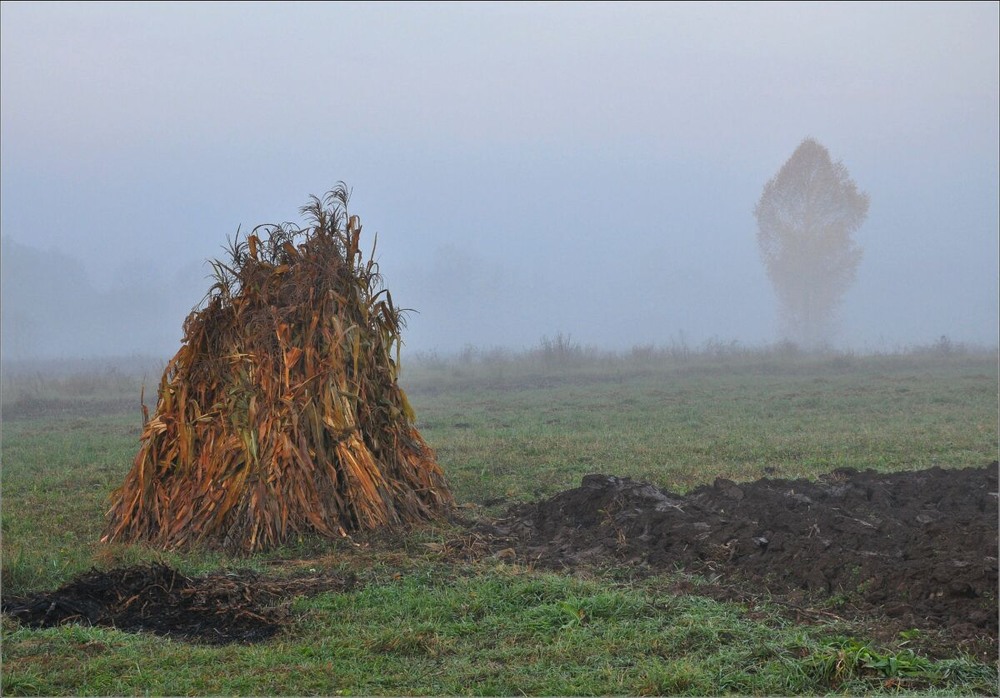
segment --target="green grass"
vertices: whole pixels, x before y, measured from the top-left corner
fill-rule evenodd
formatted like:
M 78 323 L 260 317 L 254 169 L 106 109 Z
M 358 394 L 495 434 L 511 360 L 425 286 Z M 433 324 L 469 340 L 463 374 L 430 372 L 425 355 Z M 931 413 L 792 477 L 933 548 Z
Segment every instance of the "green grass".
M 841 467 L 890 471 L 942 467 L 980 466 L 997 458 L 997 372 L 995 356 L 945 360 L 894 357 L 779 360 L 771 359 L 719 363 L 589 366 L 525 375 L 488 363 L 442 370 L 416 370 L 407 378 L 422 432 L 436 450 L 460 500 L 480 502 L 504 498 L 531 499 L 578 485 L 582 474 L 598 472 L 635 477 L 681 492 L 720 476 L 740 481 L 772 477 L 811 477 Z
M 447 526 L 433 527 L 387 541 L 308 541 L 266 554 L 238 560 L 216 553 L 163 554 L 140 547 L 99 545 L 107 494 L 126 474 L 138 445 L 138 414 L 109 408 L 134 387 L 122 382 L 76 399 L 66 378 L 57 390 L 37 379 L 33 400 L 19 416 L 17 401 L 5 398 L 2 431 L 2 578 L 4 595 L 54 587 L 87 568 L 161 559 L 189 573 L 239 566 L 281 573 L 307 566 L 356 571 L 363 582 L 352 592 L 296 600 L 299 621 L 274 641 L 254 646 L 207 647 L 100 628 L 25 629 L 5 618 L 2 628 L 2 693 L 11 695 L 252 694 L 566 695 L 908 693 L 925 695 L 996 694 L 998 666 L 963 657 L 934 661 L 912 651 L 906 637 L 875 647 L 839 624 L 798 626 L 767 604 L 750 608 L 677 592 L 672 575 L 636 581 L 625 571 L 592 572 L 588 578 L 543 573 L 491 559 L 473 563 L 444 560 L 433 545 L 461 533 Z M 813 477 L 840 466 L 889 470 L 983 465 L 997 457 L 997 355 L 805 358 L 773 356 L 620 358 L 571 355 L 551 363 L 506 358 L 407 365 L 406 383 L 424 435 L 436 449 L 461 504 L 493 503 L 489 511 L 502 511 L 500 500 L 528 500 L 578 485 L 583 474 L 599 472 L 635 477 L 682 491 L 722 476 L 742 480 L 764 476 Z M 50 416 L 39 416 L 39 404 L 55 406 Z
M 303 616 L 298 625 L 271 643 L 251 646 L 199 647 L 155 637 L 97 628 L 66 627 L 41 631 L 5 629 L 3 693 L 11 695 L 188 694 L 544 695 L 628 694 L 632 695 L 803 694 L 876 692 L 886 687 L 920 689 L 938 685 L 956 693 L 988 692 L 997 674 L 989 667 L 962 660 L 935 662 L 906 653 L 880 654 L 856 640 L 823 637 L 823 631 L 794 628 L 778 617 L 750 620 L 739 606 L 663 592 L 654 581 L 627 587 L 511 568 L 470 568 L 455 576 L 429 566 L 397 580 L 345 594 L 329 594 L 296 603 Z M 889 657 L 899 658 L 890 670 Z

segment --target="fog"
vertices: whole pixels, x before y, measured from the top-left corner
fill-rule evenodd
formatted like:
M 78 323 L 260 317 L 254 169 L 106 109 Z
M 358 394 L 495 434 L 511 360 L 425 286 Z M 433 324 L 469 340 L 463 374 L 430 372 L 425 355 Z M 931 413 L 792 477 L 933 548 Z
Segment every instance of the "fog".
M 221 256 L 228 237 L 261 223 L 301 221 L 297 208 L 343 179 L 353 190 L 352 213 L 360 215 L 369 243 L 378 232 L 377 258 L 396 303 L 412 309 L 404 337 L 407 352 L 453 352 L 465 346 L 523 348 L 558 334 L 605 349 L 711 341 L 761 344 L 779 341 L 776 299 L 758 254 L 753 210 L 763 188 L 806 136 L 819 140 L 872 198 L 868 219 L 855 237 L 865 256 L 842 306 L 837 346 L 856 350 L 897 348 L 939 339 L 994 346 L 998 336 L 998 121 L 998 7 L 997 3 L 829 4 L 416 4 L 119 4 L 4 3 L 0 14 L 0 217 L 4 359 L 173 354 L 179 345 L 182 321 L 211 285 L 205 260 Z

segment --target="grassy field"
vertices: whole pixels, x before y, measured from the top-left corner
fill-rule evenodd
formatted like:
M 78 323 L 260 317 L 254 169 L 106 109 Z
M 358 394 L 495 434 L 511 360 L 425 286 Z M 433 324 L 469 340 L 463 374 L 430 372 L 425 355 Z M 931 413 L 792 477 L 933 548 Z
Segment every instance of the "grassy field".
M 814 476 L 841 466 L 887 470 L 983 465 L 997 456 L 997 370 L 994 356 L 945 360 L 910 357 L 840 357 L 814 361 L 766 355 L 722 362 L 696 358 L 686 362 L 589 362 L 579 358 L 579 365 L 519 367 L 491 361 L 435 369 L 419 367 L 407 384 L 419 408 L 420 427 L 437 451 L 461 500 L 481 502 L 499 498 L 532 499 L 577 485 L 582 474 L 596 472 L 632 476 L 679 492 L 722 476 L 741 481 L 772 475 L 779 477 Z
M 720 603 L 694 593 L 678 593 L 678 575 L 638 579 L 623 569 L 565 577 L 491 559 L 463 563 L 440 554 L 441 544 L 462 531 L 444 524 L 394 537 L 361 537 L 353 541 L 303 541 L 296 546 L 241 560 L 210 552 L 160 554 L 143 548 L 99 545 L 107 493 L 121 482 L 136 451 L 139 432 L 138 374 L 90 367 L 87 373 L 26 372 L 4 376 L 2 439 L 2 579 L 4 596 L 54 588 L 85 569 L 161 559 L 189 574 L 246 567 L 279 575 L 307 569 L 353 570 L 362 582 L 355 591 L 296 600 L 297 625 L 267 644 L 215 648 L 98 628 L 25 629 L 4 618 L 2 629 L 3 693 L 12 695 L 183 694 L 737 694 L 897 693 L 902 690 L 931 695 L 997 692 L 997 666 L 962 657 L 933 661 L 910 651 L 907 638 L 877 647 L 838 624 L 794 625 L 775 607 Z M 782 351 L 682 354 L 641 352 L 610 358 L 552 343 L 529 355 L 467 353 L 458 359 L 417 361 L 405 366 L 404 379 L 425 437 L 435 448 L 466 516 L 501 513 L 509 503 L 540 498 L 577 484 L 591 472 L 631 476 L 680 492 L 716 478 L 813 477 L 840 466 L 893 470 L 984 465 L 998 457 L 998 378 L 996 353 L 929 351 L 896 355 L 805 357 Z

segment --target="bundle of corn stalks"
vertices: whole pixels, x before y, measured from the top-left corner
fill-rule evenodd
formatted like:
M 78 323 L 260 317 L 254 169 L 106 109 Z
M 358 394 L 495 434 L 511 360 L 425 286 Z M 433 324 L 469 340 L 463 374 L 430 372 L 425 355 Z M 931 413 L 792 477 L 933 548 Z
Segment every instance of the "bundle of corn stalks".
M 360 249 L 361 221 L 348 212 L 349 193 L 342 183 L 320 200 L 315 197 L 301 210 L 309 225 L 263 225 L 230 243 L 228 263 L 212 262 L 216 280 L 201 306 L 185 319 L 183 345 L 164 370 L 152 419 L 145 406 L 141 447 L 122 486 L 112 494 L 105 541 L 147 541 L 164 549 L 203 544 L 247 551 L 264 550 L 310 532 L 332 537 L 359 530 L 416 523 L 443 515 L 453 500 L 433 453 L 414 426 L 414 413 L 397 381 L 402 317 L 382 283 L 373 251 L 366 260 Z

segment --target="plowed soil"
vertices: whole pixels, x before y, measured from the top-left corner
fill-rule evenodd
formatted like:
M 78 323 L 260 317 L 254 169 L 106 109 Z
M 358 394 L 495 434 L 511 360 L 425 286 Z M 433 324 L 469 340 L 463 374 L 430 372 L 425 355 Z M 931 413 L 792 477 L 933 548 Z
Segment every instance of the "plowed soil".
M 734 588 L 758 592 L 851 616 L 875 620 L 878 627 L 891 632 L 913 628 L 930 630 L 958 646 L 996 655 L 998 627 L 998 463 L 984 467 L 953 470 L 938 469 L 888 474 L 842 468 L 815 481 L 771 479 L 739 484 L 722 478 L 682 496 L 644 483 L 607 475 L 586 475 L 581 486 L 536 503 L 514 507 L 507 517 L 487 527 L 496 547 L 509 545 L 519 559 L 547 568 L 633 565 L 652 570 L 688 569 Z
M 3 599 L 2 611 L 30 627 L 50 627 L 65 623 L 108 626 L 128 631 L 146 631 L 183 640 L 211 644 L 249 643 L 270 639 L 292 619 L 288 608 L 291 597 L 333 591 L 343 591 L 353 586 L 353 578 L 328 573 L 283 580 L 270 580 L 252 572 L 215 574 L 191 578 L 161 564 L 100 571 L 94 570 L 77 577 L 56 591 L 33 595 L 29 598 Z

